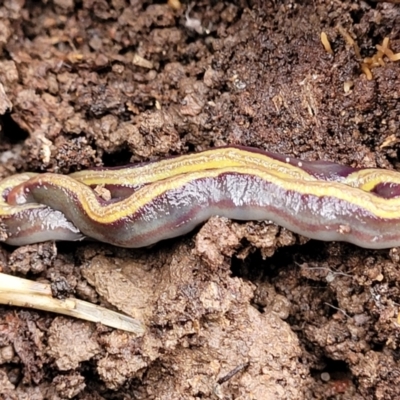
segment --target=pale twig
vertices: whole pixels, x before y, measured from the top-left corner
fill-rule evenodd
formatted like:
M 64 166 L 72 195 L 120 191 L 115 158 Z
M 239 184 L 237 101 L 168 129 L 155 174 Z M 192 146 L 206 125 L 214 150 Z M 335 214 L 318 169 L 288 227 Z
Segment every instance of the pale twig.
M 73 298 L 69 298 L 62 300 L 53 298 L 50 284 L 40 283 L 0 273 L 0 304 L 10 305 L 30 308 L 53 312 L 97 323 L 134 333 L 138 335 L 143 335 L 145 331 L 144 325 L 140 322 L 128 316 L 118 313 L 88 302 Z

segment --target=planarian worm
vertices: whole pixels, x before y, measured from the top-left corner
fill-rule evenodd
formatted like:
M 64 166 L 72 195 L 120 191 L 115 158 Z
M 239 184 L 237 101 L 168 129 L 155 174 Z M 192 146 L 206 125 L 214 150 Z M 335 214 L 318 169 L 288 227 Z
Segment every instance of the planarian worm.
M 46 240 L 77 240 L 85 236 L 122 247 L 141 247 L 184 234 L 215 214 L 238 220 L 270 220 L 295 232 L 313 239 L 347 241 L 366 248 L 388 248 L 400 245 L 400 173 L 378 169 L 357 169 L 325 161 L 309 162 L 245 147 L 227 147 L 213 149 L 195 154 L 166 159 L 161 161 L 120 168 L 98 169 L 79 172 L 66 176 L 46 173 L 17 175 L 0 182 L 0 192 L 3 200 L 0 204 L 0 216 L 6 243 L 18 245 Z M 56 225 L 43 224 L 35 215 L 36 210 L 45 210 L 53 221 L 63 221 Z M 110 191 L 112 200 L 103 200 L 92 189 L 100 184 Z

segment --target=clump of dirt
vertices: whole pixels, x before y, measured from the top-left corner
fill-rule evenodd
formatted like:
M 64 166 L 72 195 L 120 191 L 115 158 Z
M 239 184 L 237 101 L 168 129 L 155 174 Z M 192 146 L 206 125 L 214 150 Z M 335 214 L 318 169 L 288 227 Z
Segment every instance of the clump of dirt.
M 344 33 L 356 42 L 362 57 L 372 57 L 385 37 L 389 37 L 392 51 L 399 52 L 400 9 L 386 2 L 343 1 L 285 2 L 261 1 L 214 2 L 203 0 L 192 5 L 175 1 L 156 2 L 132 0 L 38 1 L 5 0 L 0 7 L 0 177 L 23 171 L 68 173 L 85 168 L 152 160 L 228 144 L 247 145 L 309 160 L 326 159 L 357 167 L 398 167 L 400 63 L 389 62 L 372 70 L 373 80 L 368 80 L 361 70 L 362 61 Z M 148 329 L 143 337 L 48 313 L 0 306 L 0 395 L 7 399 L 100 399 L 175 399 L 179 398 L 252 399 L 276 398 L 299 399 L 379 399 L 399 397 L 399 249 L 372 251 L 345 244 L 311 242 L 271 223 L 238 223 L 215 217 L 193 234 L 141 250 L 119 249 L 98 243 L 40 244 L 15 249 L 3 245 L 0 253 L 1 271 L 51 283 L 55 297 L 75 296 L 125 313 L 143 321 Z M 326 33 L 334 54 L 328 53 L 320 41 L 321 31 Z

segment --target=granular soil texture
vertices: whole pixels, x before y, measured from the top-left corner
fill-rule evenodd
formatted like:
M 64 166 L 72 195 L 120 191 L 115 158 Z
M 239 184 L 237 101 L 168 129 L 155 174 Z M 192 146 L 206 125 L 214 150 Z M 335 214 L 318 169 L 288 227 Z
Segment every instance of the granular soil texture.
M 228 144 L 253 146 L 308 160 L 324 159 L 358 167 L 398 168 L 400 98 L 400 63 L 387 60 L 376 68 L 370 59 L 387 36 L 392 52 L 400 52 L 400 7 L 394 3 L 365 1 L 198 1 L 192 4 L 178 1 L 102 0 L 4 0 L 0 6 L 0 177 L 23 171 L 67 173 L 90 167 L 154 160 Z M 7 306 L 0 306 L 0 398 L 9 399 L 391 399 L 400 398 L 399 340 L 400 260 L 399 249 L 372 251 L 346 244 L 309 241 L 271 223 L 239 223 L 216 217 L 191 234 L 141 250 L 121 249 L 98 243 L 46 243 L 16 248 L 0 247 L 1 272 L 51 283 L 63 295 L 74 296 L 142 319 L 148 330 L 143 337 L 50 313 Z

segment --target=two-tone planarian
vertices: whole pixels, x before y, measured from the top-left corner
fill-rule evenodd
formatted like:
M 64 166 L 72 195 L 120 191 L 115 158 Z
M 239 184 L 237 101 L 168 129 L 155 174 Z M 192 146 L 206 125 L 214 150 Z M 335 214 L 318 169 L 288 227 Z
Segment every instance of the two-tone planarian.
M 12 176 L 0 182 L 0 204 L 1 240 L 12 245 L 21 245 L 49 240 L 77 240 L 87 237 L 118 246 L 135 248 L 150 245 L 159 241 L 185 234 L 212 216 L 217 215 L 239 220 L 270 220 L 295 232 L 311 238 L 329 241 L 347 241 L 366 248 L 388 248 L 400 245 L 400 172 L 377 169 L 357 169 L 328 162 L 308 162 L 245 147 L 224 147 L 155 162 L 117 168 L 87 170 L 67 175 L 26 173 Z M 94 189 L 99 186 L 105 188 L 111 198 L 102 198 Z

